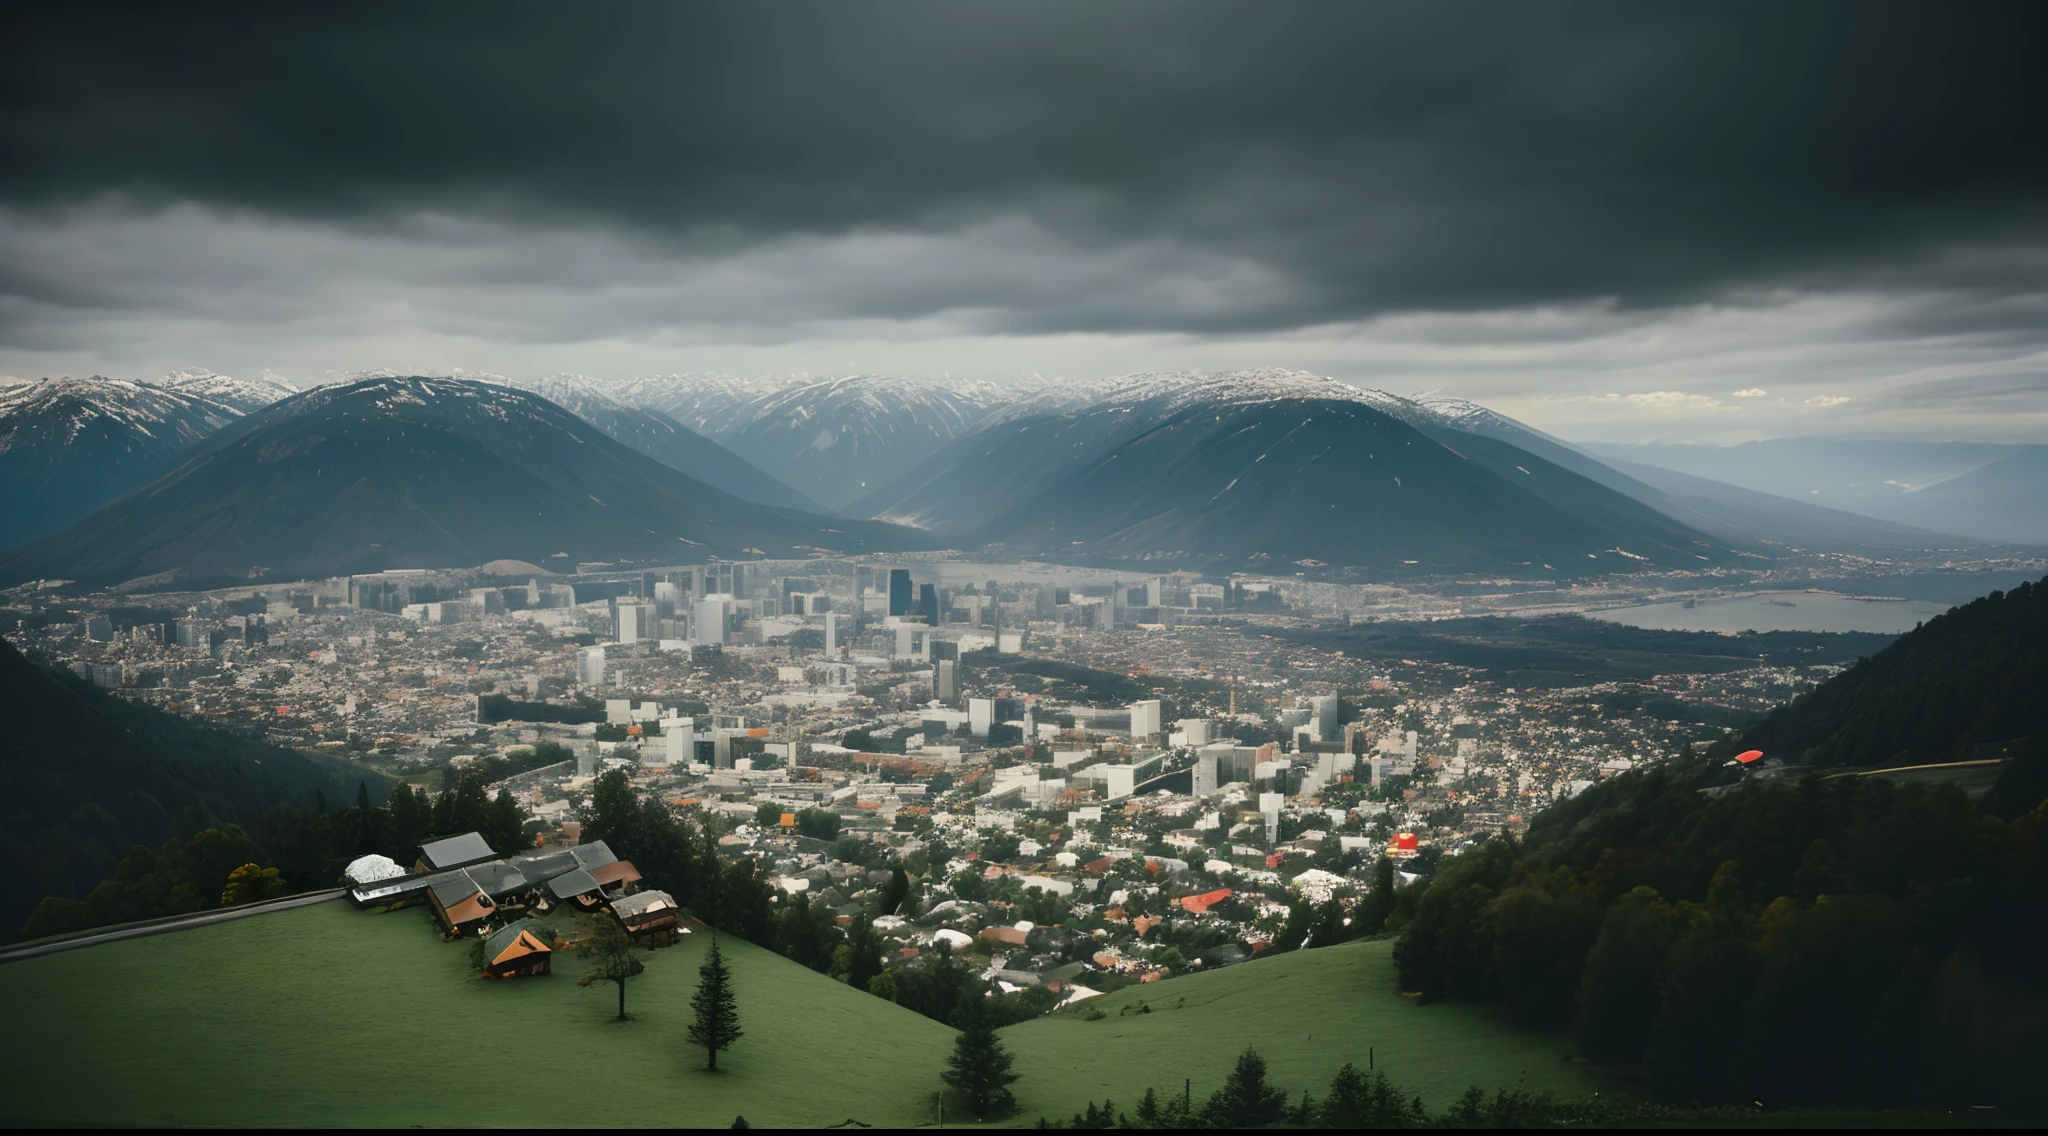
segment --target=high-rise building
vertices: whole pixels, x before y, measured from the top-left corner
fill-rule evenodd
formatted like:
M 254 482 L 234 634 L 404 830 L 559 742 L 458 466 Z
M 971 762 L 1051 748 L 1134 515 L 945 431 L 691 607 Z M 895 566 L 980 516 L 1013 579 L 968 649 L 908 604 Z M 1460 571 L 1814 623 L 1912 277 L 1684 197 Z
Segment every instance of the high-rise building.
M 601 646 L 593 646 L 580 649 L 577 656 L 577 680 L 580 685 L 591 687 L 603 686 L 605 677 L 605 649 Z
M 90 665 L 90 679 L 94 684 L 103 688 L 114 689 L 121 687 L 124 681 L 124 669 L 121 663 L 95 663 Z
M 995 700 L 988 698 L 975 698 L 969 700 L 969 722 L 970 732 L 974 737 L 986 739 L 989 735 L 995 716 Z
M 1131 704 L 1131 736 L 1135 739 L 1149 737 L 1160 734 L 1162 722 L 1162 703 L 1158 700 L 1146 700 Z
M 895 568 L 889 570 L 888 585 L 888 614 L 893 617 L 900 617 L 910 612 L 914 605 L 914 594 L 909 570 L 904 568 Z
M 940 622 L 940 604 L 937 588 L 931 583 L 920 585 L 917 606 L 918 611 L 922 613 L 928 626 L 937 627 Z
M 661 721 L 661 729 L 667 763 L 672 766 L 686 766 L 695 759 L 695 731 L 693 718 L 672 718 Z
M 655 636 L 655 609 L 650 605 L 620 603 L 617 608 L 617 641 L 622 644 L 632 644 Z
M 728 595 L 712 594 L 698 601 L 694 606 L 695 640 L 701 644 L 721 645 L 725 643 L 727 623 L 732 597 Z
M 824 641 L 825 653 L 828 658 L 834 659 L 838 658 L 837 628 L 838 618 L 836 613 L 827 612 L 823 617 L 824 621 Z
M 1339 723 L 1341 708 L 1340 698 L 1335 695 L 1317 697 L 1314 707 L 1314 722 L 1316 729 L 1316 740 L 1320 742 L 1334 742 L 1343 740 Z
M 181 618 L 176 621 L 176 644 L 182 648 L 203 648 L 208 646 L 207 629 L 202 621 L 192 618 Z
M 950 705 L 956 702 L 959 696 L 958 665 L 955 661 L 942 659 L 934 664 L 934 697 Z
M 661 618 L 674 618 L 682 601 L 682 588 L 676 583 L 664 580 L 654 583 L 653 593 L 654 603 Z

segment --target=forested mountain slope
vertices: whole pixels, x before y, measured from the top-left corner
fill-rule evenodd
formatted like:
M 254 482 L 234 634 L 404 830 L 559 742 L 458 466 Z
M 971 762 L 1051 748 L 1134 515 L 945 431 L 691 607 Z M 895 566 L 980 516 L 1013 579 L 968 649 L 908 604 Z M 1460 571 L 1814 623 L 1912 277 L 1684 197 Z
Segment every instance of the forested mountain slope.
M 1746 743 L 1783 759 L 1815 765 L 1901 764 L 1962 759 L 1974 743 L 2005 742 L 2048 731 L 2048 580 L 1989 595 L 1934 618 L 1869 659 L 1771 715 L 1747 734 Z
M 315 810 L 322 798 L 333 807 L 354 799 L 360 782 L 367 782 L 372 798 L 383 799 L 388 779 L 117 699 L 66 673 L 48 670 L 0 640 L 0 754 L 0 841 L 9 869 L 0 879 L 0 937 L 11 937 L 43 895 L 81 897 L 137 844 L 159 845 L 177 830 L 232 823 L 252 826 L 266 809 L 280 802 Z

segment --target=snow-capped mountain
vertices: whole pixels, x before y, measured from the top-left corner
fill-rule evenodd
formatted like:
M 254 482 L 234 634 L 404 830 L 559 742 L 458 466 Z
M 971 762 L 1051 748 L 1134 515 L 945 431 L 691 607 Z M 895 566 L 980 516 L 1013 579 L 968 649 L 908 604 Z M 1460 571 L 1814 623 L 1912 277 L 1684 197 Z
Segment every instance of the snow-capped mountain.
M 597 560 L 669 564 L 760 555 L 800 556 L 811 550 L 881 551 L 923 546 L 924 534 L 871 522 L 838 520 L 739 500 L 638 452 L 545 398 L 509 387 L 463 379 L 411 377 L 368 380 L 307 391 L 225 427 L 161 478 L 60 531 L 0 559 L 0 579 L 65 577 L 99 584 L 170 572 L 197 587 L 253 578 L 291 579 L 410 567 L 462 567 L 508 558 L 562 568 Z
M 739 454 L 811 497 L 835 509 L 894 479 L 951 441 L 977 430 L 991 411 L 1006 402 L 1002 387 L 987 382 L 930 380 L 898 376 L 850 375 L 799 382 L 758 396 L 733 412 L 738 422 L 717 436 Z
M 660 411 L 627 404 L 606 390 L 601 380 L 574 374 L 562 374 L 527 380 L 490 380 L 541 395 L 625 444 L 703 482 L 742 499 L 778 507 L 821 513 L 829 510 L 738 456 L 730 449 Z
M 9 505 L 0 521 L 0 547 L 13 547 L 55 530 L 164 473 L 189 448 L 241 415 L 235 408 L 194 394 L 137 382 L 96 377 L 47 379 L 0 389 L 0 489 Z
M 258 379 L 234 378 L 198 366 L 171 372 L 157 386 L 209 399 L 230 407 L 243 414 L 255 411 L 299 392 L 297 388 L 268 372 Z
M 1128 376 L 1087 407 L 1011 418 L 950 444 L 888 487 L 852 505 L 850 511 L 924 527 L 990 555 L 1030 555 L 1102 563 L 1216 567 L 1338 565 L 1390 574 L 1483 571 L 1561 577 L 1658 565 L 1692 567 L 1725 559 L 1729 550 L 1628 496 L 1504 442 L 1460 431 L 1412 400 L 1302 372 L 1270 369 L 1213 375 L 1180 373 Z
M 720 374 L 676 374 L 645 376 L 602 385 L 606 392 L 623 403 L 666 414 L 700 434 L 721 440 L 746 419 L 741 409 L 755 399 L 789 385 L 795 380 L 783 381 L 748 380 Z

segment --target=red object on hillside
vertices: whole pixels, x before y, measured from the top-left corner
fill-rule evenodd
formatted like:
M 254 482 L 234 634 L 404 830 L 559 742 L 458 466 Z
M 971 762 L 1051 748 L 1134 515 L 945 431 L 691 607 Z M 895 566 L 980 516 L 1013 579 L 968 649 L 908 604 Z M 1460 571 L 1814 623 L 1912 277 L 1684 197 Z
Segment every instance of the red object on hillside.
M 1195 914 L 1202 914 L 1212 905 L 1231 897 L 1233 893 L 1231 889 L 1223 888 L 1199 895 L 1183 897 L 1180 902 L 1185 911 Z
M 1751 750 L 1737 755 L 1735 760 L 1746 765 L 1755 762 L 1763 757 L 1762 751 L 1758 750 Z
M 1399 851 L 1415 851 L 1419 849 L 1419 839 L 1416 834 L 1409 832 L 1401 832 L 1396 834 L 1394 848 Z

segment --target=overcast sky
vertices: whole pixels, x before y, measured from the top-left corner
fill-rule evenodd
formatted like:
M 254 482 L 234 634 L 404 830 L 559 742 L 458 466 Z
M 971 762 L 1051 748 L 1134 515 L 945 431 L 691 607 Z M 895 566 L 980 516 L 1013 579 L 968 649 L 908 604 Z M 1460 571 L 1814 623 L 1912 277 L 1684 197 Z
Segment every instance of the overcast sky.
M 8 7 L 0 31 L 0 375 L 100 374 L 149 379 L 184 365 L 318 382 L 328 372 L 385 367 L 532 374 L 891 372 L 995 379 L 1279 365 L 1406 393 L 1432 390 L 1480 401 L 1571 438 L 1716 440 L 1821 433 L 2020 441 L 2048 436 L 2048 4 L 991 4 L 253 6 L 212 12 L 167 4 L 115 16 L 81 5 Z

